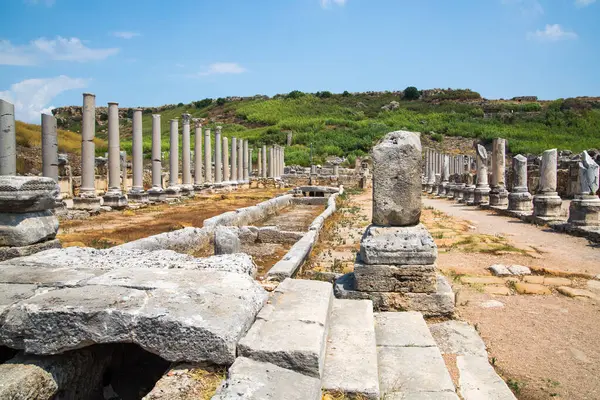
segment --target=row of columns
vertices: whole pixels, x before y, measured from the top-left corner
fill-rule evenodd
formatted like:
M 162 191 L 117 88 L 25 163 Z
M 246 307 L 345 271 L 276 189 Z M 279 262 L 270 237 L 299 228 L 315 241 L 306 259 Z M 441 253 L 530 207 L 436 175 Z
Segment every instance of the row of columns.
M 514 179 L 512 191 L 509 193 L 506 187 L 506 139 L 497 138 L 492 141 L 491 164 L 486 149 L 480 144 L 476 144 L 476 176 L 474 177 L 471 171 L 472 160 L 467 156 L 455 156 L 441 155 L 430 149 L 425 150 L 425 170 L 423 182 L 423 190 L 429 193 L 436 193 L 440 197 L 445 197 L 469 205 L 487 205 L 499 207 L 507 207 L 507 210 L 522 214 L 532 213 L 533 216 L 548 219 L 555 219 L 562 216 L 562 200 L 557 192 L 558 152 L 554 149 L 544 151 L 541 157 L 540 182 L 534 197 L 530 193 L 528 188 L 527 167 L 527 158 L 519 154 L 512 158 L 512 166 Z M 574 200 L 570 202 L 568 222 L 577 225 L 596 226 L 600 225 L 600 199 L 597 194 L 599 188 L 600 174 L 598 166 L 585 150 L 580 154 L 578 185 Z M 452 174 L 450 166 L 455 165 L 458 158 L 458 171 Z M 440 180 L 431 179 L 441 168 Z M 491 186 L 488 182 L 488 167 L 491 167 Z M 435 182 L 439 182 L 436 192 Z

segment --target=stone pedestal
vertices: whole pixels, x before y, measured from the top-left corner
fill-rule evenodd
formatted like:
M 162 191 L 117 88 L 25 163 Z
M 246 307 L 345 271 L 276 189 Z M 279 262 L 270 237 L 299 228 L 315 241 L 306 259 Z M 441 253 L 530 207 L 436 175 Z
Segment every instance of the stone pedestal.
M 437 247 L 430 234 L 424 226 L 419 223 L 421 211 L 421 145 L 418 133 L 400 131 L 388 133 L 373 150 L 373 214 L 372 225 L 368 227 L 362 239 L 353 274 L 347 274 L 336 282 L 335 293 L 337 297 L 352 299 L 372 299 L 376 310 L 412 310 L 422 312 L 429 316 L 446 316 L 452 314 L 454 307 L 454 296 L 446 281 L 436 273 Z
M 96 196 L 92 197 L 77 197 L 73 198 L 73 204 L 72 209 L 76 210 L 89 211 L 94 211 L 98 210 L 101 206 L 101 198 Z
M 533 199 L 533 203 L 534 209 L 533 215 L 537 217 L 561 217 L 561 212 L 562 200 L 556 192 L 551 192 L 547 193 L 541 194 L 536 194 Z
M 508 210 L 513 211 L 526 212 L 530 212 L 532 209 L 532 196 L 529 192 L 526 191 L 522 192 L 512 192 L 508 194 Z
M 24 254 L 31 254 L 45 249 L 60 246 L 55 243 L 49 246 L 43 243 L 54 240 L 59 226 L 58 218 L 51 212 L 55 204 L 55 193 L 56 183 L 53 179 L 45 177 L 13 176 L 0 176 L 0 258 L 4 260 Z
M 463 188 L 463 195 L 460 201 L 462 203 L 469 205 L 474 205 L 475 203 L 475 195 L 474 197 L 475 190 L 475 186 L 473 185 L 468 185 Z
M 134 192 L 135 191 L 130 191 L 127 196 L 129 201 L 132 202 L 141 203 L 145 203 L 149 202 L 149 196 L 147 192 L 142 191 L 138 191 Z
M 538 191 L 533 199 L 534 210 L 533 215 L 536 217 L 560 217 L 562 201 L 557 192 L 556 193 L 557 181 L 557 149 L 553 149 L 542 152 L 542 161 L 540 171 L 540 182 Z
M 509 192 L 503 187 L 493 187 L 489 192 L 489 204 L 492 206 L 506 206 L 508 203 L 508 198 Z
M 103 205 L 110 207 L 114 209 L 123 209 L 127 207 L 128 201 L 127 197 L 123 195 L 121 191 L 110 191 L 106 193 L 103 197 Z
M 474 189 L 473 196 L 473 205 L 477 205 L 488 204 L 490 199 L 489 194 L 490 196 L 490 188 L 488 187 L 477 187 Z
M 162 202 L 166 201 L 166 195 L 165 191 L 161 188 L 153 188 L 149 190 L 148 191 L 148 195 L 149 201 L 156 202 Z
M 477 159 L 477 183 L 473 193 L 472 203 L 469 198 L 468 205 L 474 205 L 489 204 L 489 198 L 490 188 L 488 182 L 488 175 L 487 162 L 488 156 L 486 150 L 482 145 L 478 144 L 476 147 Z
M 568 222 L 576 225 L 587 226 L 600 226 L 600 198 L 596 195 L 577 195 L 576 198 L 571 201 L 569 211 L 569 217 Z

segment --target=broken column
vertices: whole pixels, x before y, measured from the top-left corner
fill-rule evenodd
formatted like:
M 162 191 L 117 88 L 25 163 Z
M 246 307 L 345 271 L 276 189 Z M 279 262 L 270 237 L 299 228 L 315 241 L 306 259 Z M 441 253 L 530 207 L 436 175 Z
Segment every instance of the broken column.
M 508 195 L 508 210 L 524 212 L 530 212 L 532 209 L 532 197 L 528 190 L 527 165 L 527 158 L 519 154 L 513 158 L 512 166 L 513 170 L 513 186 L 512 190 Z
M 441 181 L 437 188 L 437 196 L 444 197 L 446 196 L 446 187 L 449 183 L 449 155 L 442 155 L 441 176 Z
M 120 146 L 119 123 L 119 116 L 118 103 L 109 101 L 108 106 L 108 190 L 103 197 L 104 205 L 112 208 L 119 209 L 125 208 L 128 202 L 121 189 L 121 163 Z
M 182 114 L 182 184 L 180 187 L 182 196 L 193 197 L 194 193 L 194 189 L 191 178 L 191 136 L 190 129 L 191 115 L 186 113 Z
M 533 199 L 534 210 L 533 214 L 537 217 L 559 217 L 561 214 L 561 209 L 562 201 L 556 190 L 557 184 L 557 149 L 543 151 L 540 172 L 540 181 L 538 190 Z
M 490 188 L 488 182 L 488 166 L 487 168 L 488 155 L 486 150 L 481 144 L 477 144 L 476 148 L 477 162 L 477 183 L 474 192 L 473 202 L 467 204 L 474 205 L 489 204 L 489 196 Z
M 589 226 L 596 226 L 600 225 L 600 199 L 597 194 L 599 187 L 599 166 L 589 155 L 585 150 L 581 155 L 581 160 L 579 163 L 578 186 L 578 191 L 570 204 L 568 223 L 569 222 L 576 225 Z
M 28 255 L 52 248 L 60 248 L 60 242 L 55 238 L 59 225 L 57 217 L 53 214 L 52 210 L 55 206 L 55 199 L 56 183 L 52 178 L 31 176 L 0 176 L 0 261 L 16 257 Z
M 428 162 L 429 166 L 426 188 L 427 193 L 433 193 L 433 192 L 435 185 L 435 156 L 436 156 L 435 152 L 431 149 L 429 149 L 429 158 Z
M 505 177 L 505 154 L 506 140 L 501 138 L 493 138 L 492 161 L 492 176 L 491 189 L 489 193 L 489 202 L 491 206 L 506 206 L 508 202 L 508 191 L 506 190 Z
M 242 184 L 244 181 L 244 171 L 243 173 L 244 167 L 243 145 L 244 139 L 239 138 L 238 143 L 238 149 L 237 147 L 238 155 L 238 164 L 237 179 L 239 184 Z
M 131 201 L 145 203 L 149 200 L 148 194 L 144 191 L 143 182 L 143 149 L 142 126 L 142 109 L 138 108 L 133 110 L 132 133 L 132 172 L 133 176 L 132 187 L 128 194 L 128 200 Z
M 203 187 L 203 160 L 202 143 L 203 141 L 202 124 L 200 119 L 193 119 L 194 124 L 195 128 L 195 134 L 194 141 L 195 139 L 194 158 L 194 191 L 200 191 Z
M 421 207 L 421 144 L 418 132 L 396 131 L 387 134 L 373 149 L 373 219 L 362 239 L 353 274 L 348 274 L 336 282 L 336 297 L 372 299 L 376 310 L 407 310 L 420 311 L 429 316 L 451 315 L 454 308 L 454 295 L 446 280 L 436 272 L 437 247 L 425 226 L 420 223 Z
M 95 132 L 95 94 L 85 93 L 83 95 L 82 123 L 81 136 L 82 137 L 81 160 L 81 183 L 79 196 L 73 199 L 73 209 L 94 210 L 100 208 L 100 198 L 96 195 L 95 182 L 95 146 L 94 142 Z
M 229 182 L 230 176 L 229 151 L 229 147 L 228 138 L 224 136 L 222 138 L 222 154 L 223 176 L 223 180 L 227 182 Z
M 167 198 L 163 188 L 162 181 L 162 163 L 161 140 L 161 116 L 157 114 L 152 114 L 152 147 L 151 151 L 152 163 L 152 188 L 148 191 L 149 199 L 154 202 L 163 201 Z
M 14 105 L 4 100 L 0 100 L 0 176 L 6 176 L 4 175 L 15 176 L 16 174 L 16 135 L 15 126 Z
M 249 158 L 248 141 L 244 139 L 243 144 L 243 178 L 245 182 L 249 182 Z
M 261 177 L 263 178 L 267 178 L 268 170 L 267 161 L 267 147 L 268 146 L 264 145 L 262 147 L 262 163 L 263 161 L 262 169 L 262 173 Z
M 237 138 L 233 137 L 232 139 L 231 146 L 231 173 L 230 180 L 231 182 L 236 184 L 237 182 L 238 163 L 237 158 Z
M 178 180 L 179 170 L 179 144 L 178 119 L 170 119 L 170 139 L 169 162 L 169 184 L 165 192 L 168 198 L 179 198 L 181 195 L 181 191 Z

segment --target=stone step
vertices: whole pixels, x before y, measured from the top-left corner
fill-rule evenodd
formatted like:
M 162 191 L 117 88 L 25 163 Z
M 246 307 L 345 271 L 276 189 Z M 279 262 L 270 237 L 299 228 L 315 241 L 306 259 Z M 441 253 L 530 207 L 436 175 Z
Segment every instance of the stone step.
M 376 314 L 375 319 L 376 336 L 378 356 L 380 389 L 382 398 L 389 399 L 429 399 L 458 400 L 454 386 L 441 354 L 421 314 L 416 312 L 386 312 Z
M 465 322 L 452 320 L 429 326 L 435 340 L 443 354 L 451 354 L 456 356 L 456 366 L 459 373 L 459 392 L 464 400 L 492 399 L 497 400 L 515 400 L 516 398 L 502 379 L 495 371 L 488 361 L 488 356 L 485 345 L 474 327 Z
M 233 365 L 229 369 L 228 378 L 217 391 L 211 400 L 238 400 L 242 399 L 249 400 L 277 399 L 294 400 L 317 400 L 321 399 L 320 379 L 311 377 L 268 363 L 256 361 L 245 357 L 238 357 Z
M 322 376 L 329 316 L 333 300 L 333 292 L 331 283 L 316 281 L 291 279 L 287 278 L 275 290 L 268 304 L 260 311 L 254 324 L 243 339 L 238 344 L 238 355 L 262 362 L 270 363 L 310 376 L 319 378 Z
M 369 399 L 379 399 L 379 387 L 377 367 L 377 355 L 373 311 L 373 303 L 369 300 L 342 300 L 334 299 L 329 324 L 329 332 L 322 384 L 323 390 L 332 391 L 338 391 L 348 395 Z

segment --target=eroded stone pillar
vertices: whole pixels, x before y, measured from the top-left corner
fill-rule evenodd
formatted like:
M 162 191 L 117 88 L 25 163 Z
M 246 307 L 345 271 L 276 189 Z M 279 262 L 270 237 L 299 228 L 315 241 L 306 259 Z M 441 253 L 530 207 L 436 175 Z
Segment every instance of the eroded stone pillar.
M 149 199 L 156 202 L 165 200 L 167 198 L 163 188 L 162 179 L 162 162 L 161 139 L 161 116 L 158 114 L 152 114 L 152 148 L 151 152 L 152 164 L 152 188 L 148 191 Z
M 200 119 L 193 119 L 195 129 L 195 133 L 194 164 L 194 190 L 199 191 L 202 189 L 204 180 L 203 175 L 203 159 L 202 144 L 203 140 L 202 125 Z
M 103 197 L 104 205 L 113 208 L 119 209 L 127 206 L 127 199 L 123 194 L 121 187 L 121 157 L 120 146 L 119 123 L 119 116 L 118 103 L 109 101 L 108 106 L 108 190 Z
M 233 137 L 232 139 L 231 146 L 231 173 L 230 180 L 233 182 L 237 183 L 238 179 L 238 170 L 237 149 L 237 138 Z
M 204 133 L 204 160 L 205 164 L 204 168 L 205 178 L 205 184 L 209 184 L 213 182 L 212 176 L 211 147 L 211 138 L 210 133 L 211 135 L 210 129 L 206 129 Z
M 177 198 L 181 196 L 181 189 L 178 181 L 179 169 L 179 140 L 178 119 L 170 119 L 170 140 L 169 163 L 169 185 L 166 190 L 167 197 L 173 198 Z
M 17 172 L 16 169 L 16 139 L 15 122 L 14 105 L 4 100 L 0 100 L 0 176 L 4 175 L 9 176 L 15 176 Z
M 244 176 L 244 181 L 247 182 L 249 181 L 249 156 L 248 141 L 244 139 L 243 144 L 243 160 L 244 172 L 243 170 Z
M 488 155 L 486 150 L 481 144 L 477 144 L 476 148 L 477 162 L 477 183 L 474 192 L 474 196 L 472 204 L 468 205 L 478 205 L 485 204 L 489 203 L 489 196 L 490 188 L 488 182 L 488 166 L 487 168 Z
M 524 212 L 530 212 L 532 209 L 532 197 L 528 190 L 527 171 L 527 158 L 519 154 L 513 158 L 512 164 L 513 174 L 513 186 L 512 190 L 508 195 L 508 210 Z
M 238 143 L 238 149 L 237 147 L 238 155 L 238 164 L 237 179 L 239 184 L 242 184 L 244 180 L 244 154 L 243 149 L 244 143 L 243 145 L 244 139 L 239 138 Z
M 581 155 L 581 160 L 579 163 L 578 186 L 578 190 L 570 204 L 568 222 L 576 225 L 589 226 L 596 226 L 600 225 L 600 200 L 597 195 L 600 177 L 598 164 L 592 159 L 585 150 Z
M 224 136 L 222 138 L 222 152 L 223 158 L 222 156 L 223 174 L 223 180 L 228 182 L 230 179 L 230 174 L 229 147 L 228 138 Z
M 41 141 L 42 157 L 42 176 L 54 179 L 57 183 L 59 178 L 58 165 L 58 153 L 57 130 L 57 124 L 56 119 L 54 116 L 46 114 L 42 114 L 41 119 L 42 143 Z
M 540 172 L 540 181 L 539 188 L 533 199 L 534 210 L 533 214 L 537 217 L 560 217 L 562 201 L 556 192 L 557 182 L 557 149 L 543 151 Z
M 505 175 L 505 154 L 506 140 L 501 138 L 493 138 L 492 161 L 492 176 L 491 189 L 489 195 L 489 201 L 491 206 L 506 206 L 508 202 L 508 191 L 506 190 Z
M 443 155 L 442 159 L 441 176 L 441 181 L 439 185 L 438 186 L 437 195 L 441 197 L 445 197 L 446 195 L 446 188 L 449 182 L 449 156 L 447 155 Z
M 221 126 L 217 126 L 215 133 L 215 184 L 222 184 L 222 152 L 221 145 L 222 147 L 221 132 Z
M 435 160 L 436 156 L 435 152 L 431 149 L 429 149 L 429 171 L 426 188 L 427 193 L 433 193 L 436 181 L 435 175 L 436 173 Z

